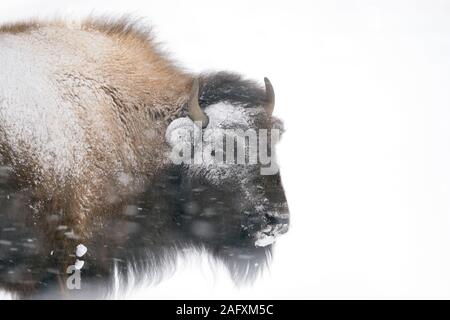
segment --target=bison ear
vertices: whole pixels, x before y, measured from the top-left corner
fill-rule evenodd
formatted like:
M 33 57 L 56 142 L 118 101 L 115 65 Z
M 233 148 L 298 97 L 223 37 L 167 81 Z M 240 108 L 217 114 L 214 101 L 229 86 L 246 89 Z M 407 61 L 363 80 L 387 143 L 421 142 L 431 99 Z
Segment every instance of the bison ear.
M 203 111 L 202 111 L 198 101 L 199 83 L 197 77 L 193 82 L 187 108 L 188 110 L 188 115 L 191 120 L 195 123 L 201 123 L 201 127 L 205 129 L 209 122 L 209 119 Z
M 272 122 L 272 129 L 275 129 L 279 131 L 280 132 L 280 136 L 284 134 L 285 130 L 284 123 L 279 119 L 275 117 L 272 117 L 271 124 Z
M 194 130 L 194 126 L 189 118 L 185 117 L 175 119 L 175 120 L 170 123 L 166 130 L 165 137 L 167 143 L 172 147 L 176 145 L 185 144 L 192 144 L 191 138 Z

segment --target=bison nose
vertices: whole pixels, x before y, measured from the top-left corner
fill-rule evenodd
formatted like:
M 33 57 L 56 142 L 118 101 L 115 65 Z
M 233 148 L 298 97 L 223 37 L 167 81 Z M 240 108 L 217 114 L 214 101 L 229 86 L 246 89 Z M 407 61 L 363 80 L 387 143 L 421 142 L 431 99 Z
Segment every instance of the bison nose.
M 257 247 L 265 247 L 273 244 L 279 237 L 287 232 L 289 228 L 289 212 L 268 212 L 265 216 L 267 223 L 263 229 L 256 233 L 255 241 L 254 245 Z

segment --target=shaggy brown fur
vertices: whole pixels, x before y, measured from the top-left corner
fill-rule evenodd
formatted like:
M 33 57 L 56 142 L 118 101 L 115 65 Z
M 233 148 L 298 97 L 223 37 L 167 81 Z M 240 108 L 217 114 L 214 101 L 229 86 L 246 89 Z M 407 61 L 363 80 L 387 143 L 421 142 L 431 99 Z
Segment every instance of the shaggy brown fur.
M 150 183 L 154 174 L 168 165 L 167 148 L 164 139 L 165 130 L 169 122 L 178 116 L 188 97 L 193 77 L 176 66 L 161 53 L 152 39 L 150 30 L 139 28 L 137 24 L 127 19 L 111 20 L 98 20 L 90 18 L 75 26 L 60 21 L 52 22 L 35 22 L 10 24 L 0 27 L 0 36 L 9 34 L 18 37 L 26 35 L 39 42 L 61 44 L 69 56 L 65 60 L 57 58 L 52 70 L 57 91 L 65 101 L 69 102 L 82 126 L 86 141 L 80 141 L 85 147 L 86 153 L 78 170 L 69 173 L 62 178 L 50 169 L 45 170 L 35 161 L 36 155 L 23 149 L 18 150 L 4 141 L 0 141 L 2 155 L 13 168 L 21 185 L 34 188 L 36 219 L 42 228 L 47 230 L 50 238 L 58 241 L 49 241 L 48 252 L 58 249 L 62 251 L 78 242 L 87 242 L 102 224 L 102 216 L 120 212 L 127 199 Z M 57 231 L 60 225 L 68 226 L 73 233 L 65 234 Z M 82 56 L 83 64 L 69 62 Z M 50 247 L 56 243 L 65 245 L 61 248 Z M 55 163 L 61 160 L 54 158 Z

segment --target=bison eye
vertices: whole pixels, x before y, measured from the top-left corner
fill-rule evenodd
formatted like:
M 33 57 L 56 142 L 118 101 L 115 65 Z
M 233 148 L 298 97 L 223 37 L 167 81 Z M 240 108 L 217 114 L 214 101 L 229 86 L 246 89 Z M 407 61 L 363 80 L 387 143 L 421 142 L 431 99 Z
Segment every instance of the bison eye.
M 214 157 L 215 157 L 216 152 L 214 151 L 216 150 L 212 150 L 211 152 L 211 156 Z

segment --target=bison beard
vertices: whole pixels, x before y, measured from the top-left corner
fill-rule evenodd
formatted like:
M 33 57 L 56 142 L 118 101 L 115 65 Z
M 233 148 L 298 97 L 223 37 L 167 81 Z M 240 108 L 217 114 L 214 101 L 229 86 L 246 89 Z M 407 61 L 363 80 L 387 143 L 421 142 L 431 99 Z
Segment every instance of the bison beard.
M 196 187 L 194 192 L 183 189 L 177 170 L 161 173 L 155 181 L 151 188 L 126 205 L 123 214 L 114 218 L 106 219 L 93 240 L 85 244 L 88 248 L 88 252 L 83 258 L 85 264 L 82 270 L 82 283 L 81 290 L 66 290 L 64 281 L 66 276 L 56 268 L 65 258 L 67 253 L 54 250 L 50 256 L 46 250 L 45 242 L 49 240 L 44 230 L 34 224 L 31 194 L 25 190 L 20 191 L 14 188 L 14 182 L 7 176 L 3 176 L 0 185 L 0 226 L 2 226 L 2 243 L 0 247 L 0 284 L 6 289 L 16 293 L 21 298 L 83 298 L 107 296 L 111 289 L 113 273 L 117 271 L 121 279 L 126 280 L 129 273 L 153 283 L 162 280 L 166 271 L 171 269 L 178 254 L 186 248 L 205 250 L 226 265 L 232 278 L 238 284 L 244 281 L 252 281 L 269 263 L 271 256 L 271 246 L 260 248 L 253 245 L 248 235 L 244 234 L 240 226 L 248 223 L 240 212 L 225 204 L 233 203 L 235 199 L 224 197 L 224 191 Z M 200 206 L 207 206 L 210 216 L 201 215 L 202 210 Z M 205 203 L 197 202 L 193 199 L 210 199 Z M 64 233 L 69 229 L 61 228 L 60 233 Z M 184 197 L 191 192 L 191 197 Z
M 263 234 L 273 235 L 272 231 L 282 224 L 285 233 L 288 223 L 288 210 L 279 174 L 261 177 L 259 168 L 230 167 L 221 172 L 218 168 L 202 166 L 198 168 L 172 163 L 168 158 L 169 144 L 163 136 L 173 122 L 188 123 L 199 118 L 204 126 L 226 129 L 237 127 L 244 129 L 272 129 L 282 124 L 271 116 L 274 104 L 274 90 L 267 78 L 265 89 L 257 83 L 226 72 L 198 75 L 188 74 L 177 68 L 156 49 L 148 34 L 127 21 L 101 22 L 90 19 L 79 27 L 68 27 L 64 23 L 20 24 L 0 27 L 0 49 L 5 40 L 6 53 L 0 51 L 0 66 L 10 67 L 10 59 L 15 59 L 14 45 L 26 51 L 32 38 L 37 46 L 31 58 L 24 53 L 25 64 L 9 69 L 20 76 L 35 67 L 35 57 L 48 59 L 47 54 L 59 53 L 43 65 L 48 79 L 40 75 L 30 86 L 27 81 L 15 81 L 14 76 L 0 77 L 0 154 L 2 158 L 0 170 L 0 286 L 22 298 L 82 298 L 106 296 L 111 288 L 112 277 L 119 275 L 124 282 L 130 272 L 143 279 L 158 281 L 173 267 L 177 255 L 187 247 L 207 251 L 227 266 L 231 276 L 236 282 L 251 281 L 267 266 L 271 256 L 271 245 L 258 248 L 256 240 Z M 75 248 L 81 243 L 89 249 L 81 260 L 82 290 L 67 290 L 67 267 L 76 264 Z M 40 94 L 41 90 L 49 90 L 55 102 Z M 23 95 L 11 94 L 11 88 L 24 90 Z M 54 140 L 65 142 L 48 146 L 45 142 Z M 224 110 L 233 110 L 234 117 L 228 117 Z M 81 55 L 74 52 L 73 48 L 84 48 Z M 41 121 L 37 121 L 33 111 L 39 114 Z M 59 59 L 64 53 L 70 59 Z M 22 124 L 17 117 L 26 117 Z

